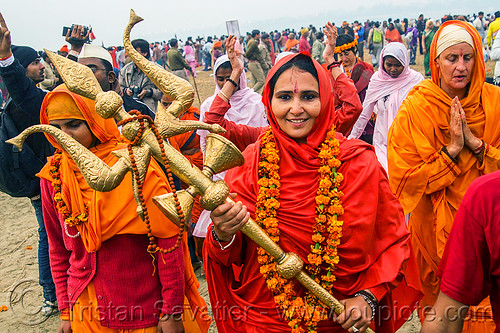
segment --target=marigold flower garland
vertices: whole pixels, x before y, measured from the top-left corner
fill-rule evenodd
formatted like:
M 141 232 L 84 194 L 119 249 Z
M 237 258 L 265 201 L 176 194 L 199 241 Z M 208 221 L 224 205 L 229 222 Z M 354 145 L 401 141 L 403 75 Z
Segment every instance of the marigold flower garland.
M 356 38 L 355 40 L 349 43 L 341 45 L 342 46 L 336 46 L 334 50 L 334 53 L 338 53 L 337 54 L 349 49 L 355 47 L 358 43 Z
M 335 278 L 334 271 L 339 261 L 337 250 L 342 234 L 342 222 L 337 219 L 344 212 L 341 201 L 342 192 L 338 191 L 344 176 L 336 171 L 342 163 L 336 158 L 340 152 L 339 143 L 335 136 L 335 125 L 327 134 L 319 153 L 319 184 L 315 199 L 316 203 L 316 224 L 313 226 L 311 252 L 307 257 L 308 264 L 305 269 L 322 287 L 331 292 Z M 293 333 L 306 332 L 316 332 L 318 322 L 327 319 L 327 312 L 318 299 L 308 291 L 304 297 L 298 297 L 294 289 L 294 281 L 282 278 L 277 272 L 275 259 L 259 246 L 258 250 L 258 261 L 261 266 L 260 271 L 263 275 L 276 303 L 285 313 L 285 317 Z M 280 206 L 279 199 L 280 192 L 279 161 L 279 154 L 271 128 L 262 138 L 259 165 L 259 191 L 256 204 L 256 221 L 267 233 L 273 241 L 279 242 L 280 233 L 277 212 Z
M 85 212 L 81 213 L 71 213 L 67 206 L 62 197 L 61 190 L 61 186 L 60 171 L 59 171 L 62 155 L 62 151 L 59 149 L 57 149 L 51 161 L 51 165 L 49 171 L 52 177 L 52 185 L 55 191 L 54 196 L 55 203 L 57 208 L 59 212 L 62 216 L 66 224 L 70 226 L 76 226 L 80 224 L 88 221 L 88 207 L 85 203 Z

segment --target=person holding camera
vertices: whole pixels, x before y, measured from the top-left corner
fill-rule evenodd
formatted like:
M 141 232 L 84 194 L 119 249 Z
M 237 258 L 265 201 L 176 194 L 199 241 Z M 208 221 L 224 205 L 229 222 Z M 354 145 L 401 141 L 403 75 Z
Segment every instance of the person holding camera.
M 155 114 L 149 106 L 141 98 L 141 91 L 139 87 L 133 88 L 131 94 L 124 92 L 120 86 L 118 76 L 113 67 L 113 59 L 109 51 L 100 46 L 90 44 L 90 39 L 91 29 L 81 25 L 74 24 L 71 28 L 64 27 L 63 34 L 66 38 L 66 41 L 70 44 L 71 48 L 67 57 L 88 67 L 92 70 L 103 91 L 114 91 L 122 97 L 123 102 L 123 106 L 126 111 L 138 110 L 141 114 L 151 116 L 154 120 Z
M 120 86 L 126 96 L 134 97 L 134 92 L 136 93 L 134 98 L 146 104 L 152 111 L 156 113 L 157 105 L 162 96 L 161 92 L 153 83 L 137 66 L 134 62 L 130 62 L 124 66 L 120 72 L 119 79 Z M 148 59 L 151 59 L 150 54 L 149 43 L 143 39 L 136 39 L 132 41 L 132 46 L 143 56 Z

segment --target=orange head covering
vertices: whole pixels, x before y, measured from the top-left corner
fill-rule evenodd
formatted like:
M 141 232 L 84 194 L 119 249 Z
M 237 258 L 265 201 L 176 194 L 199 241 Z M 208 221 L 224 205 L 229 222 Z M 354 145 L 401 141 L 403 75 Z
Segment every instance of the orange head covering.
M 468 95 L 465 100 L 474 104 L 479 103 L 479 99 L 481 90 L 485 81 L 485 66 L 483 54 L 483 49 L 481 39 L 476 29 L 469 24 L 461 21 L 451 20 L 442 24 L 435 35 L 431 45 L 430 62 L 432 80 L 436 85 L 440 86 L 440 74 L 436 64 L 437 50 L 438 42 L 440 39 L 444 28 L 453 25 L 459 26 L 464 29 L 469 33 L 473 40 L 474 46 L 474 67 Z M 465 110 L 465 106 L 462 100 L 462 104 Z
M 218 42 L 215 42 L 213 47 L 216 48 L 221 48 L 222 46 L 222 42 L 220 41 L 216 41 Z
M 93 134 L 98 138 L 102 144 L 113 139 L 118 140 L 121 135 L 113 119 L 104 119 L 97 115 L 95 111 L 95 105 L 94 101 L 69 91 L 65 84 L 56 87 L 52 92 L 47 94 L 42 103 L 41 109 L 40 120 L 41 124 L 49 124 L 49 120 L 62 119 L 78 119 L 85 120 Z M 46 134 L 47 138 L 55 148 L 61 148 L 57 142 L 50 135 Z
M 146 234 L 145 225 L 136 213 L 136 205 L 131 186 L 131 173 L 127 174 L 120 185 L 110 192 L 98 192 L 89 187 L 75 163 L 69 154 L 63 151 L 61 158 L 59 170 L 62 183 L 61 195 L 63 200 L 71 213 L 84 213 L 88 206 L 89 218 L 87 223 L 80 224 L 77 228 L 81 235 L 83 243 L 89 252 L 98 250 L 102 242 L 117 234 L 129 233 L 134 234 Z M 69 91 L 65 85 L 60 85 L 53 91 L 47 94 L 42 104 L 40 118 L 42 124 L 48 124 L 51 119 L 81 119 L 86 121 L 90 130 L 101 143 L 89 150 L 108 165 L 116 164 L 117 159 L 111 152 L 127 148 L 113 119 L 102 119 L 95 111 L 94 101 Z M 143 191 L 146 200 L 153 229 L 157 237 L 170 237 L 175 235 L 178 229 L 168 223 L 163 215 L 151 201 L 153 196 L 169 192 L 168 181 L 156 162 L 152 161 L 146 175 Z M 38 175 L 52 182 L 52 175 L 50 171 L 51 159 Z M 54 147 L 61 149 L 60 145 L 51 136 L 45 134 Z M 154 226 L 158 221 L 158 227 Z M 108 204 L 113 201 L 113 205 Z
M 276 138 L 280 138 L 277 141 L 287 145 L 286 150 L 293 152 L 298 152 L 303 149 L 307 150 L 308 154 L 317 157 L 317 152 L 315 151 L 324 140 L 328 131 L 331 127 L 334 121 L 333 95 L 331 94 L 332 88 L 329 73 L 325 71 L 323 67 L 309 56 L 306 52 L 288 55 L 280 59 L 271 70 L 267 78 L 263 93 L 262 100 L 266 108 L 270 125 Z M 304 145 L 297 143 L 284 132 L 280 128 L 272 111 L 271 102 L 272 94 L 270 82 L 278 70 L 287 63 L 295 61 L 301 58 L 305 58 L 312 62 L 315 69 L 316 69 L 319 86 L 321 105 L 321 110 L 320 114 L 316 120 L 312 129 L 307 138 L 307 143 Z M 303 159 L 306 155 L 299 154 Z
M 69 49 L 68 49 L 67 45 L 63 45 L 60 49 L 59 52 L 64 52 L 69 53 Z
M 78 108 L 71 95 L 63 93 L 64 94 L 55 94 L 51 103 L 47 105 L 46 112 L 49 121 L 53 120 L 66 119 L 75 119 L 86 120 Z
M 486 171 L 487 165 L 478 166 L 478 160 L 466 146 L 457 157 L 458 166 L 446 161 L 457 178 L 445 186 L 446 178 L 440 174 L 431 173 L 430 163 L 439 157 L 439 150 L 450 143 L 449 131 L 451 99 L 440 87 L 441 79 L 439 70 L 436 64 L 437 45 L 442 33 L 446 33 L 448 26 L 455 25 L 465 29 L 472 38 L 474 51 L 474 65 L 467 95 L 460 101 L 465 113 L 468 126 L 474 135 L 495 147 L 500 146 L 500 126 L 497 108 L 500 98 L 498 88 L 485 83 L 485 67 L 483 56 L 481 39 L 477 31 L 468 23 L 453 20 L 443 23 L 437 32 L 431 45 L 430 60 L 432 79 L 423 81 L 414 87 L 402 104 L 394 122 L 389 131 L 388 149 L 389 171 L 389 180 L 392 188 L 402 205 L 406 213 L 413 212 L 412 216 L 426 215 L 430 220 L 435 219 L 435 227 L 437 255 L 441 256 L 452 225 L 454 216 L 467 189 L 472 181 L 481 175 L 492 171 Z M 443 182 L 442 188 L 432 193 L 432 197 L 426 193 L 430 182 Z M 422 211 L 426 207 L 433 207 L 432 211 Z
M 88 210 L 88 221 L 76 226 L 86 250 L 93 253 L 100 248 L 102 242 L 118 234 L 147 234 L 146 226 L 136 212 L 137 205 L 133 194 L 131 173 L 127 173 L 123 180 L 114 190 L 107 192 L 98 192 L 89 187 L 70 155 L 63 151 L 60 162 L 61 194 L 62 199 L 72 214 L 80 214 Z M 48 124 L 50 119 L 63 119 L 68 118 L 85 120 L 93 134 L 100 140 L 100 144 L 89 150 L 109 166 L 114 165 L 118 159 L 111 153 L 116 150 L 126 149 L 125 139 L 121 137 L 120 133 L 113 119 L 104 119 L 96 114 L 94 101 L 70 92 L 65 85 L 61 85 L 46 95 L 42 104 L 40 118 L 42 124 Z M 153 235 L 160 238 L 167 238 L 176 236 L 180 230 L 168 220 L 156 206 L 151 199 L 155 196 L 170 192 L 167 177 L 153 158 L 150 163 L 143 182 L 142 194 L 145 199 Z M 205 311 L 199 309 L 206 309 L 206 304 L 198 292 L 199 284 L 195 276 L 190 260 L 187 244 L 187 236 L 185 232 L 182 244 L 185 266 L 185 294 L 190 304 L 197 323 L 201 331 L 206 332 L 210 323 L 210 319 Z M 51 171 L 51 157 L 49 161 L 41 171 L 39 176 L 53 182 Z M 47 136 L 49 140 L 56 148 L 61 148 L 51 136 Z M 76 230 L 69 230 L 71 234 L 76 234 Z M 68 229 L 75 228 L 68 225 Z

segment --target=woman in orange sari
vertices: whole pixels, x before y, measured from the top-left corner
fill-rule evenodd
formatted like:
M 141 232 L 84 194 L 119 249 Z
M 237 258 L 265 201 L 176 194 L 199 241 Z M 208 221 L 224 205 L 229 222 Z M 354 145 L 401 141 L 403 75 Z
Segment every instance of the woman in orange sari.
M 425 294 L 421 306 L 433 306 L 439 291 L 439 279 L 436 274 L 456 212 L 469 185 L 479 176 L 493 172 L 500 168 L 500 125 L 499 118 L 500 89 L 485 82 L 485 70 L 481 40 L 476 30 L 466 22 L 450 21 L 442 25 L 434 38 L 431 48 L 431 67 L 432 79 L 424 80 L 413 89 L 401 106 L 390 130 L 388 146 L 389 178 L 392 189 L 400 201 L 406 214 L 411 213 L 409 226 Z M 483 311 L 479 313 L 473 309 L 464 327 L 466 331 L 475 332 L 492 331 L 491 312 L 481 305 Z M 490 319 L 475 321 L 480 316 Z
M 178 246 L 178 230 L 151 202 L 153 196 L 169 192 L 170 188 L 166 177 L 156 162 L 152 160 L 145 177 L 142 192 L 148 208 L 152 231 L 159 247 L 174 249 L 168 254 L 152 251 L 148 254 L 148 244 L 151 240 L 145 225 L 137 214 L 131 183 L 131 175 L 127 174 L 121 184 L 111 192 L 97 192 L 89 187 L 72 159 L 51 136 L 47 135 L 48 140 L 58 149 L 40 172 L 43 210 L 50 247 L 49 253 L 61 318 L 59 332 L 104 332 L 108 333 L 131 332 L 196 332 L 207 331 L 210 320 L 204 317 L 203 308 L 207 306 L 197 292 L 198 283 L 190 265 L 185 236 Z M 127 141 L 121 136 L 113 119 L 103 119 L 95 113 L 94 102 L 71 92 L 63 84 L 47 95 L 42 103 L 40 119 L 42 124 L 50 124 L 62 130 L 88 149 L 108 165 L 116 164 L 117 159 L 112 152 L 126 147 Z M 183 312 L 187 312 L 184 322 L 180 318 Z M 191 309 L 197 313 L 196 318 L 190 313 Z

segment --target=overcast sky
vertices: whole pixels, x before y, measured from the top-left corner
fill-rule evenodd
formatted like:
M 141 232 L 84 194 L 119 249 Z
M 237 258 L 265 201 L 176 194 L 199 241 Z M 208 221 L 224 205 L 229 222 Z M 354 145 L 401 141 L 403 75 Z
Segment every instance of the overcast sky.
M 238 20 L 242 34 L 255 28 L 265 31 L 288 28 L 299 29 L 310 24 L 319 27 L 329 20 L 338 24 L 344 21 L 383 20 L 389 18 L 416 18 L 420 12 L 427 17 L 438 18 L 446 14 L 466 14 L 481 11 L 488 13 L 500 10 L 500 3 L 496 0 L 473 1 L 469 0 L 408 0 L 404 1 L 388 0 L 355 1 L 321 0 L 311 1 L 285 0 L 253 0 L 245 1 L 223 0 L 214 1 L 194 0 L 165 0 L 161 1 L 143 0 L 122 0 L 116 1 L 98 0 L 77 1 L 45 0 L 41 1 L 25 0 L 4 0 L 0 6 L 1 11 L 12 34 L 12 40 L 14 44 L 31 46 L 37 49 L 47 48 L 53 50 L 59 49 L 65 42 L 61 35 L 63 26 L 70 26 L 74 23 L 92 26 L 96 37 L 95 43 L 109 45 L 122 45 L 122 33 L 128 21 L 130 7 L 145 19 L 132 30 L 132 38 L 144 38 L 151 42 L 168 40 L 176 35 L 183 40 L 188 36 L 201 36 L 226 34 L 225 22 L 229 20 Z

